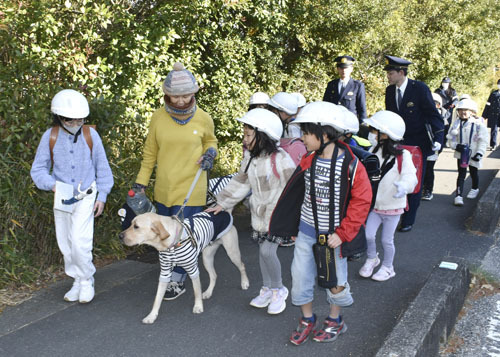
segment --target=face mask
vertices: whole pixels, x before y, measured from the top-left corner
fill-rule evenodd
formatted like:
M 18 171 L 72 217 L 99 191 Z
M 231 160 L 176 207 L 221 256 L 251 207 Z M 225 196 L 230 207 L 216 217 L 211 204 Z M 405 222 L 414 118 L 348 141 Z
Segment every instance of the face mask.
M 83 125 L 77 126 L 68 126 L 64 124 L 63 123 L 63 127 L 69 132 L 74 135 L 75 135 L 82 126 Z
M 372 132 L 371 131 L 368 135 L 368 140 L 373 147 L 377 145 L 378 143 L 377 138 L 377 134 Z
M 449 83 L 442 83 L 442 88 L 445 90 L 447 90 L 449 86 Z

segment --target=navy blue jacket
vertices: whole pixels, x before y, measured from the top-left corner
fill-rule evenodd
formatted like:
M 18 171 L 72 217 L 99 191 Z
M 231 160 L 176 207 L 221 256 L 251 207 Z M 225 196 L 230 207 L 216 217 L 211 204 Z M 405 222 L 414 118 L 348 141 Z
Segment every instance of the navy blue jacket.
M 490 95 L 488 99 L 482 114 L 482 118 L 483 117 L 488 119 L 488 127 L 493 128 L 496 126 L 500 126 L 500 90 L 494 90 Z
M 416 80 L 408 79 L 408 83 L 403 96 L 401 108 L 398 111 L 396 101 L 396 85 L 391 85 L 386 88 L 385 99 L 386 109 L 394 112 L 400 115 L 405 121 L 406 129 L 402 144 L 407 145 L 411 145 L 420 147 L 424 156 L 426 157 L 432 154 L 432 144 L 425 126 L 426 123 L 430 124 L 432 132 L 434 136 L 434 142 L 443 143 L 444 133 L 444 124 L 441 116 L 435 106 L 430 89 L 425 83 Z
M 360 123 L 367 118 L 366 105 L 366 97 L 364 84 L 360 81 L 351 79 L 348 82 L 341 96 L 339 94 L 339 79 L 332 80 L 328 84 L 323 97 L 323 101 L 329 102 L 346 107 L 346 108 L 357 116 Z

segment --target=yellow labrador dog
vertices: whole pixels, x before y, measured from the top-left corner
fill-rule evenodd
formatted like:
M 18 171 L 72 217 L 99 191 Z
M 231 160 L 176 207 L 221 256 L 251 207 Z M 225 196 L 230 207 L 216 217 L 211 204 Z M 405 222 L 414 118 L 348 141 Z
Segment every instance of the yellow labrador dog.
M 212 213 L 202 212 L 185 219 L 182 223 L 178 219 L 153 213 L 147 213 L 136 216 L 133 220 L 131 226 L 119 235 L 124 244 L 128 246 L 146 244 L 154 247 L 159 251 L 161 271 L 157 292 L 151 312 L 141 321 L 146 324 L 151 324 L 155 322 L 174 266 L 178 265 L 184 268 L 192 280 L 195 301 L 192 313 L 203 313 L 203 299 L 211 298 L 217 277 L 214 266 L 214 256 L 218 248 L 222 244 L 231 260 L 239 270 L 241 275 L 241 289 L 246 290 L 249 286 L 249 282 L 239 249 L 237 229 L 232 225 L 232 216 L 226 212 L 221 212 L 216 215 Z M 198 257 L 201 251 L 203 252 L 203 260 L 204 266 L 209 275 L 210 281 L 208 288 L 202 294 L 198 266 Z

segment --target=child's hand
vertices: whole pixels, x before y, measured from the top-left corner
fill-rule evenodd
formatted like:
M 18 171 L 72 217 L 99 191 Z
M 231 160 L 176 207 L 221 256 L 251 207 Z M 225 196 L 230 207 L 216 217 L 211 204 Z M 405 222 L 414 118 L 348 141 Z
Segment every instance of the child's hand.
M 328 237 L 327 243 L 330 248 L 335 248 L 341 245 L 342 244 L 342 240 L 340 238 L 336 233 L 332 233 L 334 234 L 329 234 Z
M 214 212 L 214 215 L 216 215 L 220 212 L 223 211 L 223 207 L 218 204 L 216 206 L 212 207 L 206 209 L 205 212 Z
M 100 201 L 96 201 L 94 205 L 94 210 L 93 208 L 94 213 L 94 217 L 96 217 L 100 216 L 103 212 L 104 207 L 105 203 Z
M 397 192 L 392 196 L 395 198 L 401 198 L 408 194 L 404 188 L 402 183 L 398 181 L 397 181 L 393 183 L 396 186 L 397 190 Z

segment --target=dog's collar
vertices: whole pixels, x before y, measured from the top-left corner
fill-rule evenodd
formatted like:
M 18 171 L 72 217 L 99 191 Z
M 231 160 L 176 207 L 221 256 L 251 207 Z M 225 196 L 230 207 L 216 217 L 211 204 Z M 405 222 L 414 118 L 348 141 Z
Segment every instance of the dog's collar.
M 184 244 L 190 241 L 194 248 L 197 248 L 197 244 L 190 226 L 182 221 L 175 215 L 171 217 L 176 220 L 182 227 L 183 228 L 181 232 L 185 230 L 187 234 L 185 238 L 182 238 L 172 247 L 169 249 L 175 248 L 173 249 L 180 247 Z

